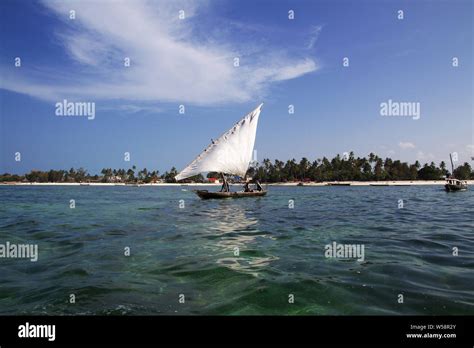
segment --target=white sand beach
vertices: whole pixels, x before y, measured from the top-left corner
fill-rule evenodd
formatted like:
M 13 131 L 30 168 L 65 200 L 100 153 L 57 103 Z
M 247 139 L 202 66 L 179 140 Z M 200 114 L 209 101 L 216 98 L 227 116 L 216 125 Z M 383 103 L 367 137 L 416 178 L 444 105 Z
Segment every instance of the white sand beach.
M 342 181 L 320 182 L 304 182 L 302 186 L 375 186 L 373 187 L 382 186 L 408 186 L 431 185 L 444 185 L 446 180 L 429 180 L 425 181 L 421 180 L 415 180 L 413 181 Z M 123 186 L 136 187 L 136 184 L 112 183 L 67 183 L 63 182 L 59 183 L 54 183 L 50 182 L 46 183 L 5 182 L 0 184 L 1 187 L 2 185 L 9 186 L 102 186 Z M 139 187 L 168 186 L 213 186 L 220 187 L 222 184 L 208 183 L 140 183 Z M 263 183 L 264 185 L 271 186 L 297 186 L 301 182 L 286 182 L 282 183 Z M 474 185 L 474 180 L 467 180 L 469 185 Z M 231 186 L 240 186 L 243 184 L 231 184 Z

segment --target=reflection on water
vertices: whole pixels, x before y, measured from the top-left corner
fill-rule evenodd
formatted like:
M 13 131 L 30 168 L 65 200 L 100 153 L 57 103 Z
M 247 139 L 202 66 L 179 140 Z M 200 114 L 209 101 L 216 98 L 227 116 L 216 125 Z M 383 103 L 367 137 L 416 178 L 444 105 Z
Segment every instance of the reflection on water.
M 273 239 L 270 235 L 259 231 L 258 226 L 258 219 L 246 213 L 240 204 L 234 204 L 233 200 L 220 201 L 216 209 L 207 212 L 213 223 L 209 228 L 212 236 L 220 236 L 215 246 L 225 252 L 226 256 L 217 259 L 216 263 L 232 270 L 250 274 L 257 277 L 261 269 L 267 266 L 273 261 L 278 259 L 276 256 L 262 254 L 264 251 L 252 252 L 257 248 L 253 245 L 257 242 L 257 238 L 262 239 Z

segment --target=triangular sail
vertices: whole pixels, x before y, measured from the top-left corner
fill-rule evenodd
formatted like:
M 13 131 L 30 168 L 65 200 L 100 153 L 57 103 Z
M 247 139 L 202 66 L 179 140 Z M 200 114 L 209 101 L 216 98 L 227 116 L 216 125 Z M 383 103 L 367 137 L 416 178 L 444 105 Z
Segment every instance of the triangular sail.
M 244 117 L 229 130 L 211 144 L 185 168 L 174 178 L 178 181 L 196 175 L 203 172 L 217 172 L 236 175 L 243 177 L 247 172 L 252 156 L 255 140 L 259 115 L 263 104 L 260 104 L 257 108 Z

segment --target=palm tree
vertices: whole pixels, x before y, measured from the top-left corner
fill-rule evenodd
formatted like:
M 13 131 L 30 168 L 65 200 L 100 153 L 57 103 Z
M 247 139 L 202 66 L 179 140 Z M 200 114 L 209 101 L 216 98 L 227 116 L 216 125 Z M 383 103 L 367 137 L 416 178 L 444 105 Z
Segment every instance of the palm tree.
M 307 172 L 309 168 L 309 162 L 307 158 L 305 157 L 303 157 L 300 162 L 299 165 L 299 172 L 301 180 L 302 181 L 304 181 Z
M 371 152 L 369 155 L 369 160 L 368 160 L 371 165 L 374 161 L 375 162 L 376 157 L 374 153 Z
M 135 179 L 134 174 L 135 174 L 134 170 L 130 169 L 127 172 L 127 181 L 134 181 Z M 133 167 L 135 167 L 134 165 Z
M 440 165 L 440 169 L 443 174 L 443 175 L 447 176 L 448 174 L 448 172 L 446 168 L 446 163 L 443 161 L 441 161 Z
M 167 182 L 176 182 L 175 177 L 178 173 L 175 167 L 173 166 L 170 171 L 171 172 L 165 172 L 164 176 L 163 174 L 163 179 Z

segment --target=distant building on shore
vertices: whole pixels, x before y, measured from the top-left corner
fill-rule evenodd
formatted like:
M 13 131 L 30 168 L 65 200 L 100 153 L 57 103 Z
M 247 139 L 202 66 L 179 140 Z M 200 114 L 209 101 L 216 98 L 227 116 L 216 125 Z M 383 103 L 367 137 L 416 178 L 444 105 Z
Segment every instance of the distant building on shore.
M 210 183 L 219 184 L 220 182 L 221 181 L 217 178 L 213 177 L 209 178 L 208 177 L 208 182 Z
M 123 181 L 121 177 L 117 175 L 113 175 L 111 176 L 106 176 L 105 178 L 105 182 L 110 183 L 121 183 Z M 99 180 L 103 180 L 102 178 Z

